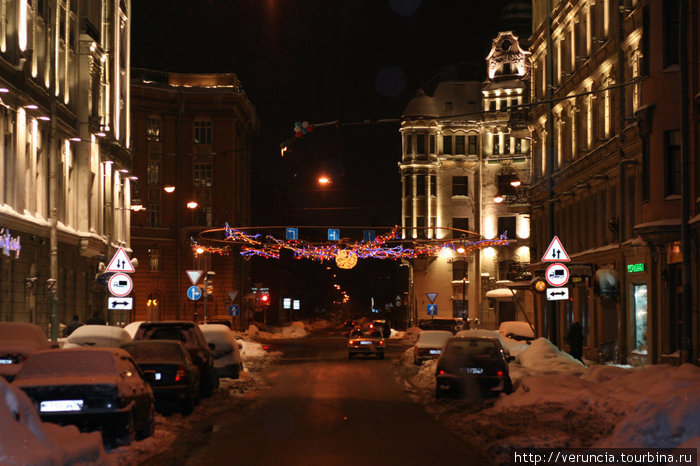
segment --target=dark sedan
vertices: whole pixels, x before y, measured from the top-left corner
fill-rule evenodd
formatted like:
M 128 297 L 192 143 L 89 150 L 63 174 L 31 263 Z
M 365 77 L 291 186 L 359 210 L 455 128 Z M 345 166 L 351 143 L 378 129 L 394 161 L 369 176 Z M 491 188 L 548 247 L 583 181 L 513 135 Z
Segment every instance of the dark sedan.
M 118 444 L 129 444 L 134 437 L 141 439 L 151 436 L 154 431 L 154 399 L 151 387 L 144 379 L 140 370 L 129 354 L 120 348 L 75 348 L 47 350 L 35 353 L 27 360 L 12 383 L 24 391 L 33 402 L 42 420 L 63 425 L 74 425 L 83 431 L 100 430 L 106 438 Z
M 474 336 L 466 337 L 459 336 L 448 339 L 443 349 L 436 368 L 436 399 L 448 394 L 454 394 L 471 398 L 479 398 L 485 395 L 493 395 L 503 392 L 509 394 L 512 390 L 512 383 L 509 376 L 508 359 L 498 339 L 490 337 L 478 337 Z
M 158 409 L 177 405 L 183 414 L 188 414 L 192 412 L 194 406 L 199 403 L 200 375 L 199 370 L 190 357 L 187 351 L 181 342 L 173 340 L 144 340 L 128 343 L 121 347 L 130 353 L 144 374 L 147 375 L 154 393 Z

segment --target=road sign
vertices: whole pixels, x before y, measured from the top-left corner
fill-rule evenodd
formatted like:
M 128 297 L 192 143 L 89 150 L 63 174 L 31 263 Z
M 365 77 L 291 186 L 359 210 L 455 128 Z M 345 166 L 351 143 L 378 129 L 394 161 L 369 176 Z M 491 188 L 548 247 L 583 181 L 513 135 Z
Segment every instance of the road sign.
M 201 270 L 187 270 L 186 273 L 190 280 L 192 284 L 192 285 L 196 285 L 199 280 L 205 271 Z
M 434 303 L 434 301 L 436 298 L 438 294 L 433 292 L 431 293 L 426 293 L 426 295 L 428 298 L 430 302 L 430 303 Z
M 133 298 L 129 297 L 108 297 L 108 308 L 116 310 L 133 310 Z
M 120 247 L 114 255 L 111 260 L 109 264 L 105 270 L 107 272 L 118 272 L 131 273 L 136 272 L 124 248 Z
M 235 291 L 228 292 L 228 296 L 231 302 L 235 301 L 236 298 L 238 294 L 238 292 L 237 290 L 233 290 Z
M 340 239 L 340 236 L 339 229 L 328 229 L 328 240 L 331 241 L 336 241 Z
M 232 316 L 239 316 L 240 314 L 240 309 L 239 305 L 229 305 L 228 309 L 229 311 L 229 315 Z
M 548 301 L 561 300 L 569 300 L 569 292 L 568 288 L 564 287 L 559 288 L 547 288 L 546 293 L 546 298 Z
M 375 241 L 376 237 L 376 231 L 374 230 L 363 230 L 363 240 L 366 242 L 371 242 Z
M 570 259 L 564 248 L 557 236 L 554 236 L 544 255 L 541 260 L 544 262 L 569 262 Z
M 436 304 L 428 304 L 427 307 L 427 315 L 437 315 L 438 305 Z
M 286 228 L 286 240 L 298 240 L 298 228 Z
M 118 297 L 122 297 L 127 295 L 131 292 L 133 288 L 133 284 L 132 280 L 130 276 L 124 273 L 116 273 L 109 278 L 108 286 L 109 290 L 112 295 Z
M 202 293 L 201 289 L 197 286 L 192 286 L 188 287 L 187 293 L 187 297 L 191 300 L 197 300 L 201 298 L 202 294 Z
M 552 286 L 558 287 L 562 286 L 568 282 L 569 278 L 569 270 L 564 264 L 556 263 L 550 265 L 547 269 L 545 274 L 545 278 L 547 282 Z

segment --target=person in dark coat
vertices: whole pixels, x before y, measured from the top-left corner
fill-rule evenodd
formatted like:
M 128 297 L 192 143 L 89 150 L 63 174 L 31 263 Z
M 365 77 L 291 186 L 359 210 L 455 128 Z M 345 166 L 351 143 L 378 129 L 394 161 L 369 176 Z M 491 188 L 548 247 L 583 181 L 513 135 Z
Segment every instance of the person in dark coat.
M 68 337 L 74 330 L 83 325 L 84 325 L 80 320 L 79 316 L 78 315 L 74 315 L 71 321 L 66 326 L 64 330 L 64 337 Z
M 569 344 L 570 349 L 569 352 L 571 356 L 580 361 L 583 362 L 582 358 L 583 336 L 582 327 L 579 322 L 574 322 L 570 327 L 567 333 L 566 338 Z

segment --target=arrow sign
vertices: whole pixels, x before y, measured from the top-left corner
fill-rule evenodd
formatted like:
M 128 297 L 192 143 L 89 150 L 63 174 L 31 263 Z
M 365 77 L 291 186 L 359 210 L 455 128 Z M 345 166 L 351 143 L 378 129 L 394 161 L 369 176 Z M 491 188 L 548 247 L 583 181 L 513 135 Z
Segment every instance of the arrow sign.
M 430 315 L 437 315 L 438 305 L 436 304 L 430 304 L 428 305 L 427 306 L 427 314 Z
M 131 273 L 136 272 L 126 252 L 123 247 L 120 247 L 112 258 L 109 264 L 105 270 L 107 272 L 120 272 Z
M 570 259 L 559 239 L 557 236 L 554 236 L 544 255 L 541 260 L 544 262 L 569 262 Z
M 108 307 L 111 309 L 116 309 L 131 310 L 133 305 L 133 298 L 129 297 L 123 297 L 119 298 L 115 297 L 108 297 Z
M 548 301 L 563 300 L 569 300 L 569 288 L 547 288 L 546 293 L 546 297 Z
M 201 289 L 197 286 L 190 286 L 187 291 L 187 297 L 191 300 L 195 301 L 201 298 L 202 294 L 202 293 Z

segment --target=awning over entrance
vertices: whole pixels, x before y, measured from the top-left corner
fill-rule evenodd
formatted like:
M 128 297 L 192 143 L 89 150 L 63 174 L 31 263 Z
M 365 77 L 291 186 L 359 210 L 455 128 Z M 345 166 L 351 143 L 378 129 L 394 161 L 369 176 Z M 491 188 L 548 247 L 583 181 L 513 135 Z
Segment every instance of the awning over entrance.
M 490 290 L 486 292 L 486 298 L 497 299 L 512 299 L 514 295 L 517 295 L 518 291 L 516 290 L 512 290 L 508 288 L 500 288 L 496 289 Z

